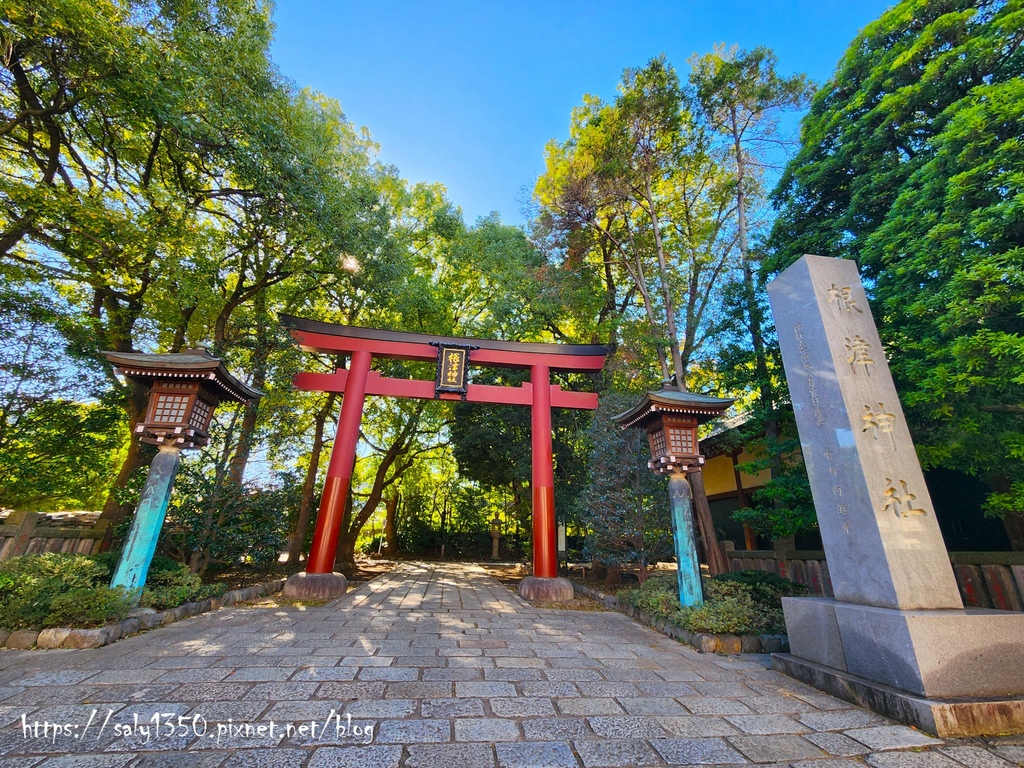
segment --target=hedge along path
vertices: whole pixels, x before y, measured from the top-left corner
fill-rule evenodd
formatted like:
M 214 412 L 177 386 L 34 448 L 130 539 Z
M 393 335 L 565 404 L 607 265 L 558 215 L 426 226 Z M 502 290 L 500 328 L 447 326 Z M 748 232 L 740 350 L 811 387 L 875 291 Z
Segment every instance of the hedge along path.
M 194 602 L 187 602 L 173 608 L 143 614 L 96 628 L 54 628 L 39 630 L 18 630 L 11 632 L 0 629 L 0 647 L 14 650 L 45 649 L 86 649 L 103 647 L 119 640 L 154 628 L 171 624 L 196 615 L 275 593 L 281 590 L 285 582 L 281 579 L 226 592 L 221 596 Z
M 671 623 L 660 617 L 654 617 L 633 606 L 624 605 L 615 597 L 574 581 L 573 585 L 576 592 L 590 597 L 609 609 L 618 611 L 670 637 L 693 647 L 701 653 L 719 653 L 724 654 L 789 652 L 788 636 L 781 634 L 743 635 L 704 633 L 697 633 Z

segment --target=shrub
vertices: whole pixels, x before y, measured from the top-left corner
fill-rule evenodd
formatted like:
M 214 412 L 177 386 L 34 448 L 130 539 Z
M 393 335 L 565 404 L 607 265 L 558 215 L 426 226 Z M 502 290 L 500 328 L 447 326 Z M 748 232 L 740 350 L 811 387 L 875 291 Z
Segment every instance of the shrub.
M 43 627 L 71 627 L 80 628 L 101 626 L 107 623 L 124 619 L 132 608 L 130 594 L 124 588 L 118 587 L 97 586 L 89 588 L 77 588 L 53 598 L 49 607 L 49 614 L 43 621 Z
M 644 612 L 695 632 L 743 634 L 781 633 L 785 631 L 781 602 L 781 597 L 807 594 L 806 587 L 773 574 L 759 571 L 749 570 L 719 575 L 703 582 L 704 604 L 684 609 L 680 605 L 675 577 L 659 576 L 653 577 L 640 587 L 619 591 L 618 596 L 620 603 L 632 606 Z
M 741 589 L 734 594 L 727 597 L 708 598 L 703 604 L 680 611 L 679 624 L 694 632 L 741 634 L 760 634 L 764 629 L 755 605 L 749 594 Z
M 10 630 L 21 629 L 37 629 L 53 625 L 47 623 L 52 611 L 52 603 L 58 598 L 73 592 L 82 593 L 98 587 L 106 587 L 111 573 L 106 565 L 86 556 L 55 553 L 44 553 L 13 558 L 0 564 L 0 627 Z M 114 620 L 118 615 L 116 610 L 107 620 Z M 108 605 L 118 608 L 113 602 Z
M 634 607 L 656 617 L 669 617 L 680 611 L 680 605 L 678 597 L 678 589 L 675 579 L 658 576 L 650 578 L 643 584 L 636 588 L 621 590 L 617 596 L 620 602 Z
M 91 627 L 123 619 L 132 606 L 126 590 L 108 586 L 120 553 L 107 552 L 90 556 L 50 553 L 13 558 L 0 564 L 0 628 L 10 630 L 55 627 Z M 172 607 L 189 600 L 201 600 L 224 593 L 226 586 L 222 584 L 205 585 L 183 565 L 165 557 L 156 557 L 151 564 L 141 601 L 142 605 L 159 609 Z
M 203 584 L 200 577 L 192 572 L 183 564 L 165 557 L 155 557 L 151 565 L 147 577 L 147 583 L 140 600 L 140 605 L 156 609 L 164 609 L 176 606 L 185 602 L 205 599 L 223 594 L 226 589 L 224 584 Z

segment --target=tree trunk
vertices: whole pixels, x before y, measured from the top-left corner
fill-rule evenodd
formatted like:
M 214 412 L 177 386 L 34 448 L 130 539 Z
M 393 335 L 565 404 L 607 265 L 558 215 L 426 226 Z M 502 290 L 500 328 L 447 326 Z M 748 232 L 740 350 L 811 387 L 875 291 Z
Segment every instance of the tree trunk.
M 716 534 L 703 480 L 702 472 L 698 471 L 689 474 L 688 478 L 691 485 L 697 526 L 707 554 L 709 570 L 712 576 L 727 572 L 724 555 Z
M 129 380 L 128 384 L 129 394 L 124 406 L 128 416 L 130 440 L 126 457 L 112 486 L 99 519 L 108 521 L 111 527 L 123 521 L 134 510 L 134 504 L 117 502 L 117 492 L 125 488 L 134 472 L 147 464 L 151 457 L 151 452 L 147 450 L 134 434 L 135 426 L 144 419 L 148 403 L 148 392 L 146 387 Z
M 622 579 L 621 576 L 621 565 L 612 565 L 607 568 L 604 582 L 605 586 L 615 586 L 621 584 Z
M 315 415 L 315 423 L 314 437 L 311 449 L 310 460 L 303 486 L 298 517 L 295 528 L 290 538 L 288 560 L 288 564 L 296 564 L 300 561 L 302 547 L 309 525 L 315 493 L 316 476 L 324 442 L 325 423 L 332 409 L 338 393 L 330 393 L 324 405 Z
M 1003 523 L 1013 551 L 1024 551 L 1024 514 L 1018 513 L 1009 513 L 1003 517 Z
M 389 556 L 397 554 L 398 550 L 398 546 L 396 530 L 396 513 L 400 498 L 401 497 L 396 491 L 392 496 L 388 497 L 385 502 L 386 506 L 386 514 L 383 533 L 384 543 L 382 554 Z
M 254 296 L 254 305 L 257 326 L 255 348 L 253 353 L 251 386 L 261 390 L 266 384 L 269 358 L 272 346 L 267 326 L 271 320 L 266 308 L 266 292 L 262 289 Z M 244 415 L 234 455 L 231 460 L 227 477 L 236 484 L 241 485 L 248 459 L 250 455 L 258 416 L 259 401 L 244 405 Z

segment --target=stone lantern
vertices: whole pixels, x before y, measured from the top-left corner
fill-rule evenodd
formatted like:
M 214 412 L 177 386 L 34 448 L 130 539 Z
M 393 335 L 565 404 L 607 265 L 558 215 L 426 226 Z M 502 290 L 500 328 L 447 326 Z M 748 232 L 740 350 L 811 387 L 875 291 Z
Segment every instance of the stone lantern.
M 677 578 L 681 605 L 685 607 L 702 602 L 699 562 L 697 556 L 692 494 L 685 474 L 699 471 L 705 460 L 699 450 L 697 431 L 699 424 L 719 417 L 733 404 L 734 400 L 690 393 L 669 382 L 664 382 L 660 390 L 649 393 L 632 409 L 612 418 L 624 428 L 643 428 L 648 435 L 652 459 L 647 464 L 657 474 L 670 476 L 669 490 L 673 536 L 678 565 Z
M 153 460 L 122 555 L 112 580 L 112 586 L 121 586 L 133 593 L 136 604 L 142 591 L 164 519 L 182 450 L 205 447 L 209 441 L 209 426 L 215 409 L 224 399 L 247 404 L 256 402 L 263 393 L 245 385 L 228 372 L 222 360 L 212 357 L 206 349 L 188 349 L 177 353 L 161 354 L 104 352 L 105 358 L 114 365 L 116 373 L 149 388 L 149 401 L 144 420 L 136 425 L 135 432 L 141 442 L 159 446 L 159 452 Z

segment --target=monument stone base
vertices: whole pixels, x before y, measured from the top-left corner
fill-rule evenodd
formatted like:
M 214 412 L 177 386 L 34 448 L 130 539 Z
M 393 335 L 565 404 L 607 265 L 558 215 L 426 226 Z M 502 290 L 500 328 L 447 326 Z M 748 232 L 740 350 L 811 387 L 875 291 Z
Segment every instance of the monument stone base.
M 931 698 L 919 696 L 787 654 L 772 654 L 773 669 L 836 697 L 879 713 L 943 738 L 1006 735 L 1024 733 L 1024 697 Z
M 842 602 L 827 598 L 782 598 L 791 653 L 772 658 L 777 669 L 845 699 L 943 735 L 973 735 L 1024 731 L 1024 614 L 987 609 L 933 610 L 904 611 Z
M 287 579 L 283 588 L 283 596 L 290 599 L 311 600 L 333 599 L 345 594 L 347 587 L 347 580 L 342 573 L 315 573 L 299 572 L 292 575 Z
M 563 602 L 573 599 L 574 591 L 572 583 L 566 578 L 551 578 L 528 576 L 521 581 L 517 592 L 523 599 L 541 602 Z

